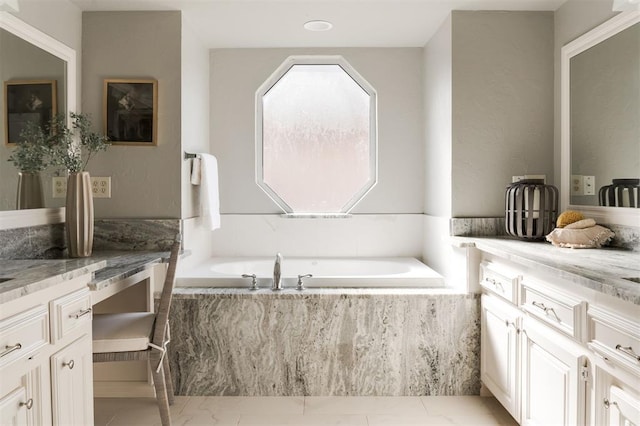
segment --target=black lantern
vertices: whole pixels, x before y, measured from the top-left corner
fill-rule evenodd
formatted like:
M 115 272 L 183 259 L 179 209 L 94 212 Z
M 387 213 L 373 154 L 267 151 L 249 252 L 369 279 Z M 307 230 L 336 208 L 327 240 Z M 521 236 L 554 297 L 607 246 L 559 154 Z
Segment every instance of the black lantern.
M 519 181 L 508 186 L 505 193 L 506 215 L 506 232 L 510 235 L 525 239 L 537 240 L 542 239 L 555 228 L 558 211 L 558 190 L 552 185 L 545 185 L 543 179 L 529 179 Z
M 599 191 L 599 204 L 602 206 L 627 207 L 637 208 L 640 207 L 639 193 L 640 189 L 640 179 L 636 178 L 631 178 L 627 179 L 613 179 L 611 185 L 602 186 Z

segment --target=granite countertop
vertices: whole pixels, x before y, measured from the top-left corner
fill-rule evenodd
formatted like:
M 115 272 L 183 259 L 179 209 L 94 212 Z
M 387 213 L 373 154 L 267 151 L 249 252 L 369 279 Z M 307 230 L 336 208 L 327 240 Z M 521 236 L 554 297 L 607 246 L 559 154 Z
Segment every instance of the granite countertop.
M 640 283 L 631 279 L 640 279 L 640 251 L 633 251 L 614 248 L 588 249 L 580 249 L 560 248 L 546 242 L 531 242 L 511 238 L 463 237 L 452 237 L 454 244 L 459 247 L 476 247 L 481 250 L 506 259 L 518 264 L 537 270 L 614 297 L 640 305 Z
M 169 252 L 153 251 L 99 251 L 93 253 L 90 258 L 74 259 L 0 259 L 0 281 L 8 280 L 0 283 L 0 304 L 5 303 L 23 296 L 61 283 L 85 274 L 92 273 L 94 277 L 88 285 L 90 290 L 99 290 L 109 286 L 115 282 L 144 270 L 155 264 L 168 260 Z

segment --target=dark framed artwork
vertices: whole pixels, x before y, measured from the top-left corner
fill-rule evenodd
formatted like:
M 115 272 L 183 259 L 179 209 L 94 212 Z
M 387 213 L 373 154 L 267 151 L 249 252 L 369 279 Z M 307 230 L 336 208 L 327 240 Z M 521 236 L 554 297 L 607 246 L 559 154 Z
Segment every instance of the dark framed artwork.
M 104 115 L 105 133 L 114 145 L 130 145 L 153 146 L 157 145 L 157 80 L 149 79 L 104 79 L 103 107 Z
M 22 130 L 28 122 L 35 122 L 40 124 L 44 129 L 53 116 L 57 113 L 57 97 L 56 80 L 11 80 L 4 83 L 5 137 L 5 144 L 10 145 L 19 142 L 20 134 Z

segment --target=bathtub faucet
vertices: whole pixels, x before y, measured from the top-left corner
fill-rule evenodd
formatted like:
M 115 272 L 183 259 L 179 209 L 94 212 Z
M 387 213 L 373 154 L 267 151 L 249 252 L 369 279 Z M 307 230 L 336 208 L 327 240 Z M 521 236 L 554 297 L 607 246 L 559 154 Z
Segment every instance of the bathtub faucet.
M 273 276 L 272 290 L 274 291 L 283 289 L 282 288 L 281 267 L 281 265 L 283 258 L 281 254 L 277 253 L 275 261 Z

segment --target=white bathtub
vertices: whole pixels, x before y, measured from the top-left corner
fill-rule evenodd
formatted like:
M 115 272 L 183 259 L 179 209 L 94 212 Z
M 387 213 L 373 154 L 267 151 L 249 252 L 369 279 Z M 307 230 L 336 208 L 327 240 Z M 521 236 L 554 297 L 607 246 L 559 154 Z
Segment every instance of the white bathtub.
M 309 288 L 413 288 L 444 287 L 443 277 L 415 258 L 318 258 L 284 257 L 281 267 L 284 288 L 296 288 L 298 275 L 313 274 L 313 278 L 304 278 L 304 287 Z M 203 264 L 180 273 L 176 280 L 176 287 L 223 287 L 241 288 L 250 286 L 251 279 L 240 277 L 244 274 L 256 274 L 259 288 L 270 288 L 272 282 L 275 258 L 255 257 L 257 258 L 213 258 Z

